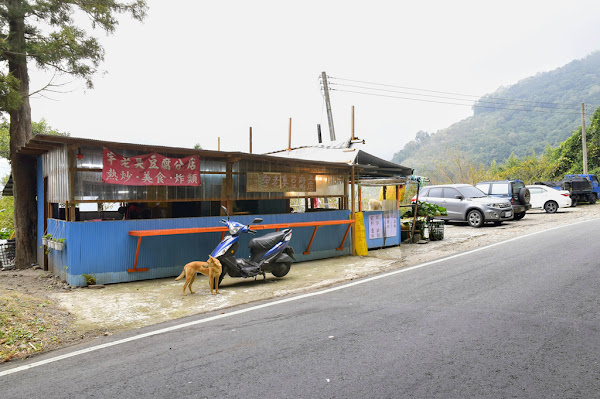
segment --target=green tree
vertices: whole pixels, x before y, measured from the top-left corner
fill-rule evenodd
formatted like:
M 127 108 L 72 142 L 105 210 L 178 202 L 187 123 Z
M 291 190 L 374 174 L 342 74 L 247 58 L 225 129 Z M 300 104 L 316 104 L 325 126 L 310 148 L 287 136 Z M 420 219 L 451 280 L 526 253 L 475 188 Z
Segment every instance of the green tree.
M 10 127 L 9 122 L 5 121 L 0 124 L 0 158 L 4 158 L 10 161 Z M 65 132 L 61 132 L 54 129 L 48 125 L 45 119 L 43 119 L 38 122 L 32 122 L 32 135 L 42 134 L 49 135 L 70 136 L 70 134 Z
M 146 0 L 132 0 L 128 2 L 112 0 L 5 0 L 0 3 L 0 60 L 7 68 L 8 73 L 0 76 L 0 93 L 7 93 L 0 103 L 1 111 L 10 114 L 10 157 L 14 186 L 14 213 L 16 240 L 16 254 L 15 263 L 18 268 L 26 268 L 36 261 L 36 229 L 37 225 L 35 177 L 35 159 L 30 156 L 17 154 L 17 150 L 26 144 L 33 134 L 29 98 L 30 93 L 28 68 L 31 60 L 42 70 L 52 70 L 86 80 L 87 87 L 93 87 L 92 78 L 104 57 L 104 51 L 97 38 L 91 36 L 78 24 L 91 25 L 92 30 L 99 28 L 109 34 L 116 30 L 118 14 L 130 14 L 133 18 L 142 21 L 147 11 Z M 75 21 L 75 16 L 81 17 L 79 21 Z

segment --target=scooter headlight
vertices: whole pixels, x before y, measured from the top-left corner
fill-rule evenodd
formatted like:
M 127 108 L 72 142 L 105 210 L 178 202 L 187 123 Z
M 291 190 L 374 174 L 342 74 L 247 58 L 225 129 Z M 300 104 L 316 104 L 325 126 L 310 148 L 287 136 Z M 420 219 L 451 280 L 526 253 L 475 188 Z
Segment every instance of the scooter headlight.
M 229 232 L 232 236 L 233 235 L 237 234 L 239 230 L 240 230 L 242 226 L 240 225 L 230 225 L 229 228 Z

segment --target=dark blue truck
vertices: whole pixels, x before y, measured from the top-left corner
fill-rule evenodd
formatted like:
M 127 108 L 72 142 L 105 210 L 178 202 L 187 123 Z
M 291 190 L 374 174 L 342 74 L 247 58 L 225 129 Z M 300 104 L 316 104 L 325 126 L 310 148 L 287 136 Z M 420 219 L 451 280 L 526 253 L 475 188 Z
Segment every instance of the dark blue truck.
M 570 192 L 570 196 L 572 200 L 572 206 L 576 206 L 580 202 L 587 202 L 594 205 L 600 196 L 600 184 L 596 175 L 594 174 L 572 174 L 568 175 L 565 175 L 562 181 L 552 186 L 557 189 L 567 190 Z

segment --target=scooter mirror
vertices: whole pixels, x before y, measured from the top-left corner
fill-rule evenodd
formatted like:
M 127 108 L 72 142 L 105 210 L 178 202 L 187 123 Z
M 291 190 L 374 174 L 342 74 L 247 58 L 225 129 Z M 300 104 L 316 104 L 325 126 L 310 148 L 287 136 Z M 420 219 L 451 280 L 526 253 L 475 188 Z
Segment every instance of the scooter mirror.
M 229 215 L 226 207 L 222 205 L 221 207 L 227 216 L 228 218 L 229 216 Z
M 254 224 L 259 223 L 260 223 L 264 220 L 261 218 L 255 218 L 252 223 Z

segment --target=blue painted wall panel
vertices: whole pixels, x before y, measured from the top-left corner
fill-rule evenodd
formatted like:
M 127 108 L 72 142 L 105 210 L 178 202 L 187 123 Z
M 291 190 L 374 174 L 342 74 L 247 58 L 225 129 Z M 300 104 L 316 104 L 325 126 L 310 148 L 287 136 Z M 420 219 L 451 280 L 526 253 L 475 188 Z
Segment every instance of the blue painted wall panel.
M 382 224 L 383 222 L 383 211 L 363 211 L 364 220 L 366 240 L 368 249 L 389 247 L 392 246 L 400 245 L 401 241 L 401 220 L 399 215 L 397 216 L 396 221 L 396 236 L 390 237 L 370 239 L 369 234 L 370 223 L 369 218 L 370 215 L 382 215 Z M 385 233 L 385 227 L 383 224 L 382 228 Z
M 220 241 L 221 233 L 207 233 L 146 237 L 142 238 L 137 268 L 150 268 L 145 272 L 128 273 L 127 269 L 133 269 L 138 238 L 127 235 L 130 230 L 145 230 L 220 226 L 221 217 L 204 217 L 198 218 L 162 219 L 90 222 L 68 222 L 52 219 L 48 219 L 48 232 L 59 238 L 66 238 L 66 248 L 62 251 L 53 251 L 48 258 L 53 272 L 66 280 L 70 285 L 80 286 L 85 284 L 82 274 L 94 274 L 98 283 L 113 283 L 176 276 L 181 272 L 184 264 L 193 260 L 206 260 L 209 254 Z M 351 254 L 351 233 L 346 239 L 343 250 L 337 251 L 348 225 L 319 227 L 308 255 L 303 254 L 308 245 L 315 227 L 294 228 L 290 245 L 294 248 L 298 262 Z M 261 215 L 264 224 L 332 220 L 348 220 L 350 211 L 330 211 L 298 214 Z M 249 257 L 248 242 L 253 236 L 248 234 L 241 238 L 237 257 Z M 243 223 L 250 223 L 255 216 L 245 216 L 231 218 Z M 256 237 L 274 230 L 259 230 Z

